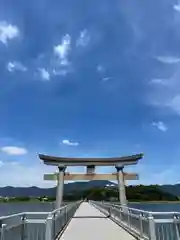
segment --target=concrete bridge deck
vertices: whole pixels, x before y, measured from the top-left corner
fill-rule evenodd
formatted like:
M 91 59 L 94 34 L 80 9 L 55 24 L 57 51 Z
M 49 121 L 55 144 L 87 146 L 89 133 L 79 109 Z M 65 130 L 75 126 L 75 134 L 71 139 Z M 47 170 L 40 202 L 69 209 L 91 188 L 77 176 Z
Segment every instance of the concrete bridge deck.
M 117 240 L 121 239 L 126 240 L 135 240 L 135 238 L 128 233 L 123 229 L 107 217 L 97 209 L 88 203 L 87 202 L 83 202 L 77 210 L 74 216 L 64 232 L 61 237 L 60 240 L 76 240 L 74 239 L 83 240 L 96 240 L 94 239 L 101 240 L 111 240 L 109 239 Z

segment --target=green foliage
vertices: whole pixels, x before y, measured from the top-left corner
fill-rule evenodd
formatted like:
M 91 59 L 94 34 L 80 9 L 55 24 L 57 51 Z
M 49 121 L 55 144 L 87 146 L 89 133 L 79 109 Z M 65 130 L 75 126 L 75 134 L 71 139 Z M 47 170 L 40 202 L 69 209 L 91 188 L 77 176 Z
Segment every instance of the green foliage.
M 140 186 L 132 186 L 126 187 L 127 200 L 132 201 L 138 201 L 136 202 L 143 201 L 179 201 L 178 197 L 177 197 L 173 195 L 162 191 L 155 185 L 146 186 L 142 185 L 138 185 Z M 118 194 L 119 196 L 118 189 L 116 188 L 111 189 L 105 188 L 94 188 L 90 189 L 81 191 L 75 191 L 68 195 L 65 195 L 64 198 L 65 200 L 70 201 L 78 200 L 80 199 L 97 200 L 102 201 L 100 200 L 110 201 L 114 199 L 118 200 Z
M 27 196 L 24 196 L 20 197 L 16 197 L 10 200 L 25 202 L 23 201 L 29 201 L 30 199 L 31 198 Z
M 56 200 L 55 197 L 48 197 L 47 200 L 48 202 L 52 202 Z
M 138 185 L 140 186 L 135 186 L 127 187 L 126 189 L 127 195 L 127 199 L 130 201 L 177 201 L 178 199 L 177 197 L 173 195 L 166 192 L 161 191 L 158 187 L 157 185 L 152 185 L 148 186 Z
M 129 185 L 131 186 L 126 187 L 126 192 L 127 198 L 130 202 L 151 201 L 179 201 L 180 199 L 180 198 L 175 196 L 172 194 L 165 192 L 160 189 L 158 185 L 151 185 L 147 186 L 141 185 L 135 186 Z M 84 188 L 83 190 L 78 188 L 70 193 L 64 194 L 64 201 L 75 201 L 84 199 L 91 200 L 97 200 L 102 201 L 100 200 L 109 201 L 117 201 L 119 198 L 119 193 L 117 188 L 94 188 L 88 189 Z M 51 202 L 55 201 L 55 196 L 53 197 L 49 197 L 43 196 L 45 197 L 32 198 L 24 196 L 24 197 L 5 198 L 1 198 L 0 201 L 3 202 L 15 202 L 15 201 L 19 202 L 23 202 L 32 200 L 33 201 L 47 201 Z

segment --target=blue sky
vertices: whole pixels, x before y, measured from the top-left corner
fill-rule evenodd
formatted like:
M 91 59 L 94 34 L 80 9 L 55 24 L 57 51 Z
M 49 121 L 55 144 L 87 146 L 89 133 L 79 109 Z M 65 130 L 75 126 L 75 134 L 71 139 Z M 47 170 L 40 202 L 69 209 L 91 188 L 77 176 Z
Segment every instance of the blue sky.
M 142 152 L 146 155 L 137 166 L 127 168 L 127 171 L 139 172 L 140 176 L 140 183 L 146 184 L 155 183 L 179 183 L 180 134 L 180 3 L 176 0 L 143 1 L 131 0 L 112 1 L 108 0 L 91 1 L 69 0 L 50 0 L 28 1 L 18 0 L 15 5 L 12 0 L 0 0 L 0 185 L 27 186 L 34 185 L 48 187 L 53 183 L 43 182 L 43 173 L 52 172 L 56 169 L 42 165 L 37 156 L 39 152 L 52 155 L 71 156 L 114 156 L 129 155 Z M 99 172 L 115 171 L 113 168 L 99 168 Z M 78 172 L 83 171 L 82 167 L 69 170 Z

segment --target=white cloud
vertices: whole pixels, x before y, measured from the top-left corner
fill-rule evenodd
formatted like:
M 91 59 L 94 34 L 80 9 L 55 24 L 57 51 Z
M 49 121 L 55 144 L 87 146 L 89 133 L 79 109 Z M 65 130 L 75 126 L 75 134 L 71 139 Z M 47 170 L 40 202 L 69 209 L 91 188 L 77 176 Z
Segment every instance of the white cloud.
M 2 21 L 4 22 L 0 22 L 0 40 L 3 44 L 7 45 L 8 40 L 10 40 L 19 36 L 19 32 L 20 34 L 18 27 L 7 23 L 8 22 Z
M 40 68 L 39 70 L 41 78 L 43 79 L 41 80 L 46 80 L 46 81 L 50 80 L 50 76 L 49 72 L 45 69 L 44 68 Z
M 62 144 L 70 146 L 78 146 L 80 144 L 77 142 L 73 142 L 69 140 L 62 140 Z
M 57 172 L 57 167 L 44 165 L 44 164 L 36 159 L 34 160 L 31 159 L 31 165 L 27 162 L 23 162 L 23 163 L 16 161 L 2 161 L 2 165 L 0 168 L 0 187 L 3 186 L 25 187 L 35 186 L 40 187 L 47 188 L 56 186 L 56 181 L 45 181 L 43 178 L 44 174 L 48 174 L 48 173 L 52 174 L 56 172 Z M 68 172 L 79 173 L 83 171 L 85 169 L 82 167 L 69 167 L 65 170 Z
M 4 146 L 6 147 L 2 147 L 0 150 L 5 153 L 9 155 L 22 155 L 27 154 L 28 150 L 27 152 L 27 149 L 15 146 Z
M 27 71 L 27 69 L 22 63 L 14 61 L 15 62 L 8 62 L 7 66 L 7 70 L 10 72 L 13 72 L 17 70 L 18 71 L 22 71 L 23 72 Z
M 156 127 L 161 131 L 166 132 L 168 129 L 166 125 L 161 121 L 157 122 L 153 122 L 152 125 L 152 126 Z
M 52 174 L 56 172 L 57 172 L 57 167 L 52 166 L 48 166 L 44 164 L 36 159 L 31 159 L 30 162 L 23 162 L 23 163 L 15 161 L 2 161 L 3 165 L 0 168 L 0 187 L 3 186 L 25 187 L 36 186 L 46 188 L 53 187 L 57 185 L 56 181 L 47 181 L 43 180 L 43 178 L 44 174 L 48 174 L 48 173 Z M 83 167 L 67 167 L 66 171 L 68 172 L 75 173 L 81 173 L 85 170 L 84 169 Z
M 156 57 L 157 60 L 163 63 L 168 64 L 172 64 L 180 62 L 180 58 L 179 58 L 172 56 L 160 56 Z
M 76 46 L 80 46 L 84 47 L 87 46 L 90 40 L 90 36 L 87 30 L 85 28 L 84 30 L 80 32 L 80 35 L 78 39 L 77 38 Z
M 26 163 L 21 164 L 20 162 L 16 162 L 4 161 L 3 163 L 2 161 L 2 165 L 0 168 L 0 187 L 6 186 L 23 187 L 37 186 L 46 188 L 55 186 L 56 185 L 56 181 L 45 181 L 44 182 L 43 177 L 45 173 L 51 173 L 55 172 L 56 167 L 47 166 L 41 163 L 26 164 Z
M 178 4 L 173 6 L 173 9 L 178 12 L 180 12 L 180 3 Z
M 60 44 L 56 46 L 54 46 L 54 52 L 55 56 L 57 56 L 60 60 L 61 65 L 65 66 L 69 64 L 67 57 L 71 47 L 71 39 L 70 35 L 66 34 L 62 39 L 61 44 Z

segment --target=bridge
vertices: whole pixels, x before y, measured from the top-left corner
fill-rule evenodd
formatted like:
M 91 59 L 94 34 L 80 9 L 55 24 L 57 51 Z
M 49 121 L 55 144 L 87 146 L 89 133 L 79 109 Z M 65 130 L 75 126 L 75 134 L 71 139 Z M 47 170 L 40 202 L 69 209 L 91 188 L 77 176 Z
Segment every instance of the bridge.
M 51 212 L 27 212 L 15 214 L 10 216 L 0 217 L 0 239 L 3 240 L 77 240 L 75 239 L 82 240 L 110 240 L 108 239 L 117 240 L 133 240 L 137 239 L 146 240 L 180 240 L 180 213 L 172 212 L 149 212 L 126 207 L 108 202 L 98 202 L 94 201 L 84 202 L 77 201 L 79 202 L 73 202 Z
M 0 240 L 82 240 L 121 240 L 133 240 L 137 239 L 146 240 L 180 240 L 180 213 L 176 212 L 151 212 L 143 211 L 139 209 L 129 208 L 126 199 L 125 180 L 137 180 L 137 174 L 130 174 L 123 171 L 124 166 L 137 164 L 138 160 L 142 158 L 142 154 L 125 157 L 107 158 L 74 158 L 54 157 L 40 154 L 39 157 L 45 164 L 57 166 L 60 172 L 53 174 L 45 174 L 44 180 L 57 180 L 56 205 L 55 210 L 51 212 L 26 212 L 15 214 L 10 216 L 0 217 Z M 119 199 L 119 203 L 115 204 L 110 202 L 86 201 L 78 201 L 63 205 L 63 194 L 64 180 L 76 180 L 90 180 L 94 179 L 99 180 L 105 179 L 118 181 Z M 95 174 L 95 166 L 115 166 L 117 173 L 107 174 Z M 70 174 L 65 172 L 66 166 L 81 166 L 88 168 L 86 174 Z
M 79 208 L 76 212 L 73 219 L 72 220 L 67 227 L 61 238 L 65 240 L 73 240 L 74 238 L 79 239 L 85 239 L 89 240 L 94 239 L 118 239 L 122 238 L 125 240 L 131 240 L 135 238 L 132 236 L 112 221 L 111 221 L 109 217 L 104 214 L 98 209 L 94 206 L 89 203 L 82 203 Z M 81 231 L 77 231 L 77 229 L 81 229 Z

